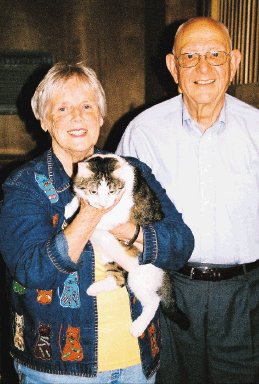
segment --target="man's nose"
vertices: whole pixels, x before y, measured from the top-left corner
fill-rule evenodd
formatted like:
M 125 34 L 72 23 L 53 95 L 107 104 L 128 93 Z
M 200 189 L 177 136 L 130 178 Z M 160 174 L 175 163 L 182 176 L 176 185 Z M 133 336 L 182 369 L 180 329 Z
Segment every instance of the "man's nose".
M 208 62 L 205 55 L 201 55 L 199 56 L 199 60 L 197 66 L 198 67 L 200 68 L 198 69 L 205 70 L 203 69 L 207 70 L 211 65 Z

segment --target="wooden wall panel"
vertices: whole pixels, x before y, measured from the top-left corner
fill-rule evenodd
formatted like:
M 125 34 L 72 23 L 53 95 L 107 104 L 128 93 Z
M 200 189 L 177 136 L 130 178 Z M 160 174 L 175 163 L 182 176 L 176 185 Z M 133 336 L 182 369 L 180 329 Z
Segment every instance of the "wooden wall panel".
M 13 50 L 46 51 L 52 53 L 56 60 L 84 61 L 95 70 L 102 83 L 106 93 L 108 104 L 108 113 L 100 136 L 99 145 L 103 146 L 112 126 L 119 118 L 130 110 L 144 103 L 145 90 L 144 65 L 144 24 L 145 0 L 139 0 L 79 0 L 75 1 L 67 0 L 0 0 L 1 11 L 0 26 L 0 48 L 4 50 Z M 35 143 L 28 143 L 26 128 L 23 123 L 15 116 L 10 116 L 11 125 L 17 127 L 21 143 L 19 150 L 27 153 Z M 0 116 L 0 131 L 2 136 L 10 135 L 5 117 Z M 4 152 L 13 151 L 13 147 L 3 147 L 3 141 L 0 141 L 0 155 Z

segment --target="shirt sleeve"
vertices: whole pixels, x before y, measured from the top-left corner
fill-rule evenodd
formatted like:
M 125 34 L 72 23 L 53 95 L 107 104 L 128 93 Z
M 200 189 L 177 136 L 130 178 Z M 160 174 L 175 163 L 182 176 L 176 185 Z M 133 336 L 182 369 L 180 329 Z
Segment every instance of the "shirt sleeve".
M 141 125 L 137 124 L 134 119 L 127 127 L 120 141 L 116 150 L 116 154 L 122 156 L 131 156 L 140 159 L 147 164 L 153 164 L 153 154 L 154 152 L 153 143 L 150 142 L 149 139 L 145 133 L 145 129 L 141 129 Z
M 50 204 L 48 199 L 31 186 L 32 182 L 27 184 L 21 181 L 17 180 L 15 182 L 7 181 L 4 185 L 4 199 L 0 216 L 0 225 L 1 229 L 0 238 L 0 251 L 10 273 L 14 279 L 24 286 L 32 288 L 49 289 L 59 285 L 64 279 L 64 274 L 68 274 L 76 270 L 80 267 L 80 261 L 76 264 L 72 262 L 68 255 L 68 249 L 66 240 L 62 229 L 53 226 L 53 220 L 50 209 Z

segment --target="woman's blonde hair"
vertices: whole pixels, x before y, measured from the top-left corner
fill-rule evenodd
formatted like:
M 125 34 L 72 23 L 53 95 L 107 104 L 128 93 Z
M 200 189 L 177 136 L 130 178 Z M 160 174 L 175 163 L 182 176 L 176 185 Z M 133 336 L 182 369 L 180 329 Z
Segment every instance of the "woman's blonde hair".
M 104 117 L 106 113 L 106 102 L 105 93 L 101 84 L 97 77 L 95 71 L 81 63 L 73 64 L 69 64 L 60 62 L 55 64 L 47 73 L 36 89 L 31 101 L 32 110 L 37 120 L 43 120 L 46 118 L 47 106 L 54 93 L 69 79 L 75 76 L 81 81 L 85 83 L 89 88 L 95 92 L 98 106 L 101 116 Z

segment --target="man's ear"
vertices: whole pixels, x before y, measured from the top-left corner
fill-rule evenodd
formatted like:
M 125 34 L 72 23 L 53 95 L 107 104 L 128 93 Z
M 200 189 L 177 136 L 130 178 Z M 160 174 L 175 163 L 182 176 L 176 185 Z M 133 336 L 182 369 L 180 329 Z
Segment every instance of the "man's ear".
M 231 82 L 235 75 L 241 60 L 241 52 L 239 50 L 235 49 L 236 50 L 232 50 L 230 54 L 230 80 Z
M 176 64 L 176 60 L 174 54 L 170 53 L 166 55 L 166 65 L 169 71 L 174 79 L 174 80 L 178 85 L 178 73 Z

